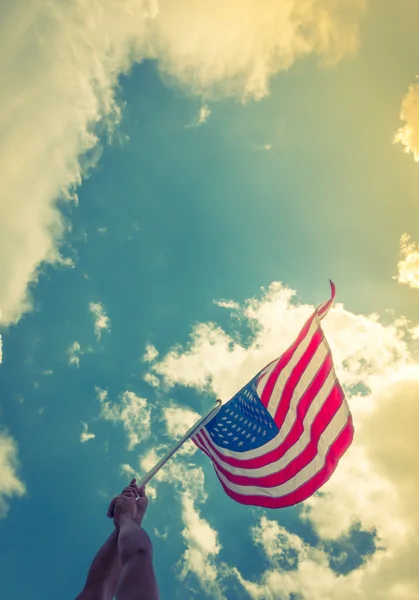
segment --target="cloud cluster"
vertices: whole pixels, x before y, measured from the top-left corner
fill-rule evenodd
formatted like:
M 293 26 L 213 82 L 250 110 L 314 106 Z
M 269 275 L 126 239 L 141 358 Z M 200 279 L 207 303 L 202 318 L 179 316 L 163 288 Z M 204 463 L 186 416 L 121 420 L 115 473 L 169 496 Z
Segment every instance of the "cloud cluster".
M 254 532 L 255 542 L 263 545 L 273 565 L 261 577 L 259 582 L 248 582 L 239 573 L 235 573 L 251 597 L 287 600 L 298 594 L 306 600 L 330 599 L 338 597 L 342 600 L 383 600 L 389 597 L 399 600 L 412 600 L 419 597 L 419 580 L 413 563 L 418 553 L 419 525 L 417 506 L 419 495 L 417 474 L 419 470 L 417 424 L 419 416 L 419 365 L 410 347 L 410 340 L 416 337 L 417 328 L 402 317 L 384 325 L 376 315 L 353 314 L 338 303 L 324 321 L 323 328 L 332 350 L 338 375 L 348 395 L 355 425 L 355 440 L 333 476 L 318 494 L 305 502 L 301 516 L 313 525 L 322 540 L 331 540 L 345 534 L 358 522 L 365 529 L 376 532 L 383 550 L 375 552 L 364 565 L 345 576 L 337 577 L 331 568 L 325 551 L 318 552 L 281 529 L 277 523 L 262 522 Z M 257 299 L 251 299 L 236 309 L 239 323 L 245 320 L 254 333 L 245 345 L 213 323 L 201 323 L 194 327 L 189 344 L 183 348 L 177 345 L 150 368 L 164 386 L 183 385 L 206 390 L 225 399 L 230 397 L 266 364 L 285 350 L 315 307 L 295 302 L 295 292 L 279 283 L 274 283 Z M 279 564 L 281 536 L 288 536 L 285 543 L 299 555 L 298 564 L 290 574 Z
M 83 428 L 80 438 L 81 443 L 84 443 L 96 437 L 96 435 L 92 433 L 89 433 L 88 429 L 88 425 L 86 423 L 82 422 Z
M 78 369 L 80 362 L 80 356 L 84 353 L 82 353 L 80 344 L 76 341 L 74 341 L 69 348 L 68 348 L 66 353 L 68 358 L 68 363 L 70 366 L 74 366 Z
M 419 161 L 419 84 L 417 83 L 410 86 L 408 91 L 403 100 L 400 114 L 400 118 L 405 124 L 397 130 L 393 142 L 402 144 L 404 152 L 408 154 L 412 154 L 415 161 Z
M 163 413 L 166 426 L 166 430 L 169 436 L 175 439 L 180 437 L 185 434 L 186 431 L 200 419 L 200 415 L 191 409 L 179 406 L 172 405 L 164 408 Z
M 360 17 L 366 0 L 235 0 L 231 1 L 181 0 L 99 0 L 51 3 L 44 0 L 18 0 L 3 7 L 0 28 L 2 47 L 0 77 L 0 276 L 2 284 L 0 291 L 1 324 L 14 323 L 31 305 L 27 284 L 36 280 L 43 262 L 62 264 L 58 246 L 67 227 L 56 203 L 77 201 L 75 191 L 85 173 L 96 164 L 100 156 L 99 137 L 113 133 L 121 117 L 116 92 L 118 77 L 135 63 L 147 58 L 155 60 L 162 75 L 200 96 L 232 96 L 259 99 L 268 93 L 270 79 L 275 73 L 289 69 L 295 60 L 313 53 L 329 63 L 334 63 L 357 49 Z M 205 109 L 200 120 L 208 118 Z
M 222 0 L 214 0 L 210 6 L 202 0 L 194 3 L 184 1 L 174 4 L 169 1 L 158 3 L 152 27 L 154 38 L 151 55 L 156 57 L 162 71 L 199 94 L 236 95 L 246 98 L 262 98 L 268 93 L 269 79 L 276 73 L 289 69 L 296 60 L 311 53 L 319 55 L 328 63 L 336 63 L 345 55 L 353 53 L 358 48 L 359 20 L 365 6 L 364 0 L 339 0 L 332 2 L 328 0 L 234 0 L 227 3 Z
M 101 406 L 101 417 L 105 420 L 116 423 L 118 422 L 122 423 L 128 439 L 128 450 L 132 450 L 140 443 L 148 438 L 150 434 L 151 408 L 148 406 L 147 399 L 136 396 L 134 392 L 130 391 L 126 391 L 121 395 L 118 403 L 113 403 L 109 401 L 107 391 L 96 387 L 97 396 Z
M 148 344 L 145 349 L 145 351 L 143 357 L 143 361 L 149 363 L 147 362 L 152 362 L 156 359 L 158 355 L 158 351 L 157 350 L 152 344 Z
M 101 335 L 102 331 L 107 331 L 110 329 L 111 323 L 109 318 L 106 314 L 105 310 L 101 302 L 96 303 L 89 303 L 89 309 L 94 317 L 94 323 L 95 333 L 98 340 L 100 340 Z
M 412 288 L 419 289 L 419 245 L 410 241 L 410 236 L 407 234 L 403 234 L 400 241 L 400 249 L 401 259 L 397 266 L 398 272 L 396 279 L 400 283 L 405 284 Z
M 172 404 L 163 408 L 163 417 L 165 424 L 167 435 L 175 440 L 180 438 L 200 419 L 200 415 L 191 409 Z M 178 454 L 192 455 L 197 451 L 197 447 L 191 440 L 187 440 L 178 451 Z
M 192 121 L 192 122 L 185 126 L 187 128 L 196 128 L 206 123 L 210 116 L 212 112 L 207 104 L 203 104 L 200 108 L 196 116 Z
M 17 446 L 14 440 L 9 434 L 2 432 L 0 435 L 0 518 L 6 516 L 9 506 L 9 500 L 14 497 L 20 497 L 24 495 L 26 491 L 24 483 L 19 478 L 17 473 L 18 467 L 18 457 Z

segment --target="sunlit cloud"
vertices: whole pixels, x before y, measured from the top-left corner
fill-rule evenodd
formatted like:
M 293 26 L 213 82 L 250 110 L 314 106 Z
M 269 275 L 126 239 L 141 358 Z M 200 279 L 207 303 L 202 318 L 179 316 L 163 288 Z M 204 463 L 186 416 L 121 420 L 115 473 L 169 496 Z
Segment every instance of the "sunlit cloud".
M 66 353 L 68 358 L 68 364 L 77 368 L 79 367 L 80 361 L 80 357 L 83 353 L 80 346 L 79 342 L 75 341 L 73 343 L 68 349 Z
M 203 104 L 198 111 L 198 112 L 196 116 L 192 121 L 192 122 L 185 127 L 189 128 L 195 128 L 200 126 L 206 123 L 210 116 L 212 111 L 210 109 L 207 104 Z
M 22 497 L 26 491 L 25 485 L 20 479 L 18 473 L 19 466 L 17 445 L 14 439 L 6 432 L 0 432 L 0 518 L 4 517 L 8 514 L 10 500 L 15 497 Z
M 104 402 L 108 397 L 108 391 L 97 386 L 95 386 L 95 390 L 96 394 L 97 397 L 100 402 Z
M 89 433 L 88 429 L 88 425 L 86 423 L 82 422 L 83 427 L 83 431 L 81 434 L 80 439 L 81 443 L 84 443 L 96 437 L 96 435 L 92 433 Z
M 198 115 L 198 124 L 200 125 L 205 123 L 208 119 L 211 114 L 211 110 L 209 109 L 208 105 L 204 104 L 200 109 Z
M 101 338 L 102 331 L 107 331 L 110 329 L 111 323 L 109 318 L 106 314 L 105 310 L 102 304 L 100 302 L 96 303 L 89 303 L 89 309 L 94 317 L 94 323 L 95 333 L 98 340 Z
M 222 300 L 213 300 L 214 304 L 222 308 L 230 309 L 232 310 L 236 310 L 240 309 L 240 305 L 238 303 L 231 300 L 226 301 Z
M 404 153 L 412 154 L 415 161 L 419 161 L 419 84 L 416 83 L 410 86 L 408 91 L 403 100 L 400 114 L 400 118 L 405 124 L 399 128 L 394 137 L 394 142 L 402 144 Z
M 122 423 L 128 439 L 128 450 L 132 450 L 138 445 L 149 437 L 150 433 L 151 414 L 151 407 L 148 406 L 147 399 L 139 397 L 133 391 L 125 391 L 119 398 L 119 402 L 112 402 L 108 400 L 108 395 L 106 391 L 96 388 L 101 408 L 101 417 L 105 420 L 116 423 L 118 422 Z
M 200 419 L 200 415 L 191 409 L 172 404 L 163 409 L 163 417 L 165 421 L 166 433 L 172 438 L 176 440 L 180 438 Z M 187 440 L 178 451 L 179 454 L 193 454 L 197 451 L 197 447 L 191 440 Z
M 419 244 L 410 241 L 410 236 L 407 234 L 403 234 L 400 241 L 400 251 L 401 259 L 397 265 L 398 273 L 396 278 L 399 283 L 405 284 L 414 289 L 419 289 Z
M 147 362 L 152 362 L 157 358 L 159 354 L 157 350 L 152 344 L 148 344 L 145 349 L 145 351 L 143 357 L 143 361 L 149 363 Z
M 146 373 L 146 375 L 144 377 L 144 381 L 150 385 L 151 387 L 158 388 L 160 384 L 160 382 L 159 378 L 151 373 Z
M 144 59 L 152 59 L 165 79 L 204 99 L 197 121 L 203 123 L 209 116 L 207 101 L 212 98 L 235 97 L 246 101 L 261 99 L 269 93 L 270 80 L 276 73 L 288 70 L 297 60 L 313 55 L 330 66 L 356 51 L 359 44 L 359 25 L 367 0 L 337 1 L 276 0 L 190 1 L 106 0 L 50 3 L 16 0 L 3 11 L 0 26 L 0 36 L 6 62 L 0 74 L 1 131 L 0 150 L 0 288 L 1 323 L 8 325 L 33 307 L 27 284 L 37 280 L 42 263 L 56 263 L 71 267 L 73 260 L 60 256 L 60 243 L 68 227 L 58 207 L 58 201 L 77 204 L 77 187 L 101 158 L 101 145 L 114 137 L 122 115 L 117 96 L 119 76 Z

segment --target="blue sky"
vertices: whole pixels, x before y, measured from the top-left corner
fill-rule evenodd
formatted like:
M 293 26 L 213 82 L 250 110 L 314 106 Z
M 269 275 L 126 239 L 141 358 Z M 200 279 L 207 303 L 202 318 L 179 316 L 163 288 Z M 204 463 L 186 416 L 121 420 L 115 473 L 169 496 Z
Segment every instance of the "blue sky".
M 417 390 L 419 384 L 417 291 L 419 287 L 418 212 L 419 169 L 412 156 L 419 156 L 419 113 L 415 107 L 418 42 L 415 21 L 419 9 L 410 0 L 397 7 L 391 2 L 337 2 L 334 10 L 320 0 L 307 18 L 314 35 L 290 29 L 279 2 L 246 2 L 246 11 L 233 1 L 234 27 L 219 2 L 208 16 L 203 2 L 191 12 L 183 1 L 176 19 L 167 3 L 124 2 L 119 11 L 107 0 L 102 7 L 75 5 L 47 12 L 47 3 L 3 3 L 6 75 L 0 85 L 3 106 L 0 179 L 0 319 L 2 342 L 0 424 L 0 510 L 2 591 L 8 598 L 74 598 L 80 590 L 93 555 L 113 527 L 105 517 L 109 501 L 134 474 L 140 476 L 219 395 L 225 400 L 288 345 L 313 307 L 327 298 L 329 276 L 337 285 L 337 303 L 324 325 L 359 433 L 353 447 L 324 491 L 303 505 L 275 511 L 238 505 L 225 495 L 207 458 L 189 446 L 152 484 L 146 523 L 155 548 L 155 566 L 162 598 L 365 599 L 415 599 L 419 593 L 419 581 L 414 571 L 419 525 L 412 499 L 417 498 L 414 415 L 418 415 Z M 290 35 L 289 44 L 266 54 L 274 41 Z M 303 9 L 300 0 L 292 0 L 297 15 Z M 320 25 L 322 17 L 330 24 L 329 35 Z M 82 441 L 83 430 L 96 436 Z

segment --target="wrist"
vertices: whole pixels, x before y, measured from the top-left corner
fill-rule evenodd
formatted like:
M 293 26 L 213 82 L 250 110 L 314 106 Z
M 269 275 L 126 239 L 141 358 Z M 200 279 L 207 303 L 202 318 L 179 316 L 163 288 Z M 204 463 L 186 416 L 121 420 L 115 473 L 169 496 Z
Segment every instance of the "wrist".
M 135 519 L 134 518 L 131 514 L 127 512 L 128 513 L 123 513 L 120 515 L 118 517 L 117 521 L 119 525 L 119 528 L 122 524 L 129 523 L 135 523 Z

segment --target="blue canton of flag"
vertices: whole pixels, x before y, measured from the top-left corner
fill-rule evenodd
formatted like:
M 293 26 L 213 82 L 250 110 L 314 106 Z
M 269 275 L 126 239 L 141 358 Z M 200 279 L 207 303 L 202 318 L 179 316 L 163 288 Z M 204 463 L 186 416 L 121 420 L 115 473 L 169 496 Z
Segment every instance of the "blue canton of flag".
M 279 431 L 272 417 L 260 401 L 256 391 L 257 376 L 255 377 L 228 402 L 220 408 L 216 415 L 206 426 L 206 430 L 217 445 L 239 452 L 255 449 L 271 440 Z

